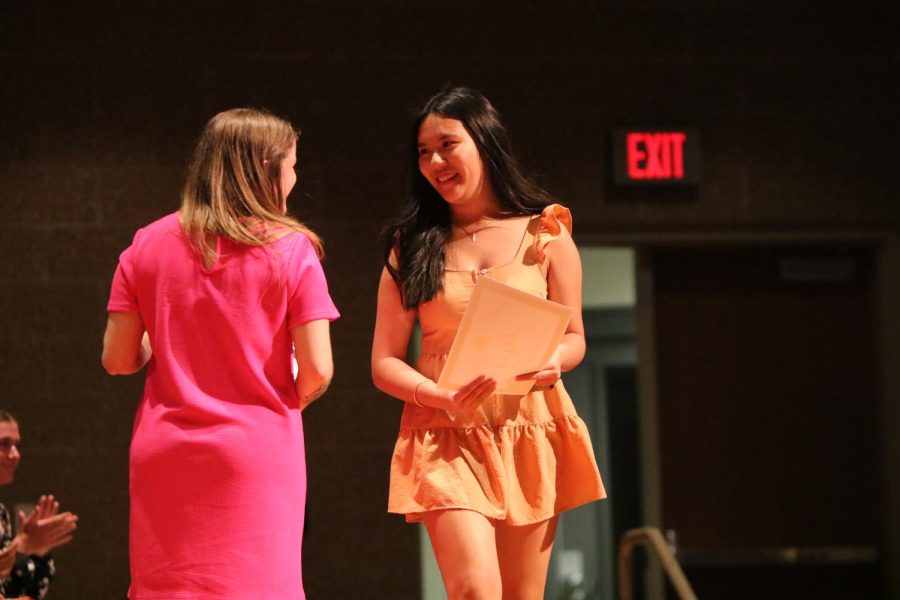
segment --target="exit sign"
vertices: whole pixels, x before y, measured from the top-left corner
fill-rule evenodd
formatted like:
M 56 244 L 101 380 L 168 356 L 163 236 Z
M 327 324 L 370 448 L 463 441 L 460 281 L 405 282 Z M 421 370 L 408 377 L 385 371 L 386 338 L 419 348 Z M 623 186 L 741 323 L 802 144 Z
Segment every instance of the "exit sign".
M 695 184 L 700 182 L 701 158 L 700 131 L 696 129 L 648 128 L 644 129 L 613 129 L 613 179 L 616 184 L 625 185 L 666 185 Z

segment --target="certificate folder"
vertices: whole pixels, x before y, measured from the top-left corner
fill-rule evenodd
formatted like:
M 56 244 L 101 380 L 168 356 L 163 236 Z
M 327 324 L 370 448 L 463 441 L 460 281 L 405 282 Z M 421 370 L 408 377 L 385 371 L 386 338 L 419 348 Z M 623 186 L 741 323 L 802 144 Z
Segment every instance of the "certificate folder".
M 543 299 L 494 280 L 482 275 L 478 280 L 454 340 L 447 361 L 438 381 L 438 386 L 446 389 L 457 390 L 480 375 L 494 379 L 497 383 L 496 394 L 525 395 L 534 384 L 533 380 L 516 380 L 517 375 L 536 371 L 544 367 L 561 341 L 571 317 L 571 307 Z

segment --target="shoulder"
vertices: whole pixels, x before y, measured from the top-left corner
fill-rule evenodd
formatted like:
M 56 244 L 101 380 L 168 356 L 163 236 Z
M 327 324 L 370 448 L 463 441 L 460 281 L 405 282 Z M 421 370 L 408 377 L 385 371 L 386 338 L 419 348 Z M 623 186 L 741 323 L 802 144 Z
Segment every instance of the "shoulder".
M 309 254 L 317 256 L 311 241 L 304 233 L 297 231 L 290 230 L 280 237 L 275 243 L 288 250 L 293 255 L 304 257 Z
M 533 251 L 534 257 L 538 263 L 543 263 L 547 257 L 547 251 L 550 244 L 559 240 L 564 244 L 575 246 L 571 236 L 572 230 L 572 217 L 569 209 L 560 204 L 551 204 L 544 208 L 536 218 L 539 222 L 538 231 L 534 238 Z
M 539 217 L 540 221 L 540 230 L 541 234 L 559 235 L 564 232 L 571 235 L 572 231 L 572 215 L 570 210 L 566 207 L 560 204 L 555 203 L 547 206 L 542 210 Z
M 387 255 L 387 262 L 386 266 L 390 265 L 389 266 L 394 269 L 399 269 L 400 261 L 400 254 L 401 252 L 399 244 L 395 244 L 390 250 Z
M 181 232 L 181 224 L 179 215 L 176 211 L 158 219 L 138 229 L 135 233 L 132 244 L 135 245 L 149 241 L 166 237 L 174 233 Z
M 292 230 L 286 233 L 275 241 L 271 248 L 275 250 L 275 254 L 281 257 L 280 261 L 292 272 L 307 269 L 315 265 L 321 265 L 321 261 L 317 252 L 311 241 L 304 233 Z
M 150 234 L 155 234 L 171 232 L 173 230 L 180 230 L 181 226 L 180 217 L 178 212 L 172 212 L 146 225 L 138 230 L 139 233 Z

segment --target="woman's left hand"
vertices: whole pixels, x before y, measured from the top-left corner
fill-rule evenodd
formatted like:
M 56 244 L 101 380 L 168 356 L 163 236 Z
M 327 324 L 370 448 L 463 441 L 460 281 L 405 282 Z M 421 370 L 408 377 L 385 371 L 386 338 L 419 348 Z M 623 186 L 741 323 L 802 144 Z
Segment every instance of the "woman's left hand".
M 546 365 L 537 371 L 521 374 L 516 377 L 517 380 L 534 380 L 535 384 L 531 391 L 545 391 L 552 388 L 561 376 L 561 367 L 562 363 L 561 354 L 561 347 L 558 347 Z

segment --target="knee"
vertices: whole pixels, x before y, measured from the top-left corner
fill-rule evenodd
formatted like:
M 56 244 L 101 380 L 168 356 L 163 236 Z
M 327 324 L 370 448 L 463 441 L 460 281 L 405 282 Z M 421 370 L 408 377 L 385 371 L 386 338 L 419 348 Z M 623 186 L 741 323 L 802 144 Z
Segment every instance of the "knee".
M 455 573 L 444 581 L 449 600 L 500 600 L 502 595 L 501 588 L 501 581 L 499 573 L 493 573 L 486 569 L 473 567 L 463 571 Z

